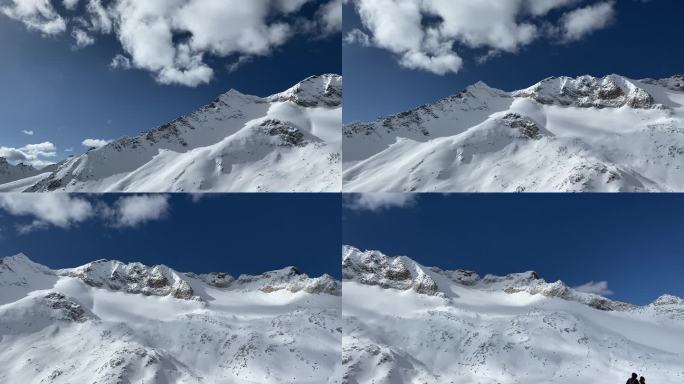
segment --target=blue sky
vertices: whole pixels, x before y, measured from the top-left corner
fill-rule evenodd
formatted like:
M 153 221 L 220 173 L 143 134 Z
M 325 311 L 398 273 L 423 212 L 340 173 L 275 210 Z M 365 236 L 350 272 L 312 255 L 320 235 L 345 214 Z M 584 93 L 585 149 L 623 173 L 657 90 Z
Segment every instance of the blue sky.
M 185 28 L 194 31 L 198 35 L 196 53 L 202 57 L 201 63 L 164 62 L 156 59 L 169 50 L 179 53 L 181 44 L 191 34 L 173 31 L 173 42 L 153 39 L 144 27 L 133 25 L 129 29 L 140 28 L 138 35 L 132 33 L 126 49 L 118 35 L 126 31 L 115 23 L 108 32 L 88 21 L 83 28 L 76 20 L 81 17 L 87 20 L 92 17 L 85 8 L 93 0 L 81 0 L 73 10 L 66 10 L 60 1 L 53 1 L 56 21 L 65 20 L 64 30 L 45 23 L 29 28 L 32 19 L 19 16 L 9 17 L 0 10 L 0 45 L 4 49 L 0 66 L 0 113 L 3 117 L 0 127 L 0 148 L 22 150 L 27 153 L 26 145 L 48 142 L 54 144 L 54 151 L 44 151 L 39 157 L 45 161 L 57 161 L 71 154 L 79 154 L 88 149 L 81 144 L 84 139 L 112 140 L 126 135 L 132 136 L 190 112 L 232 88 L 248 94 L 264 96 L 284 90 L 310 75 L 341 72 L 341 48 L 340 33 L 333 24 L 327 25 L 323 16 L 323 7 L 336 2 L 332 0 L 307 0 L 297 11 L 286 12 L 275 9 L 263 14 L 256 9 L 265 4 L 276 3 L 270 0 L 251 3 L 225 2 L 221 12 L 203 13 L 193 12 Z M 159 64 L 170 70 L 199 68 L 205 71 L 198 77 L 176 75 L 170 79 L 162 79 L 161 70 L 150 69 Z M 76 30 L 82 31 L 93 40 L 92 44 L 79 48 L 72 34 Z M 112 68 L 110 64 L 116 55 L 123 55 L 133 69 Z M 110 11 L 110 16 L 135 21 L 132 11 Z M 265 36 L 253 32 L 251 42 L 244 43 L 245 35 L 239 34 L 252 25 Z M 185 4 L 209 4 L 207 0 L 185 0 Z M 234 16 L 231 7 L 240 7 L 245 15 Z M 276 32 L 263 32 L 267 27 L 268 31 L 288 29 L 275 39 Z M 243 57 L 243 63 L 233 71 L 228 69 Z M 153 11 L 162 15 L 174 11 L 161 8 Z M 214 72 L 211 77 L 206 74 L 206 68 Z M 230 17 L 238 17 L 243 26 Z
M 506 194 L 459 194 L 449 195 L 423 194 L 414 199 L 388 194 L 384 202 L 373 201 L 362 204 L 355 200 L 352 208 L 349 200 L 343 214 L 343 242 L 364 249 L 377 249 L 389 255 L 406 255 L 425 265 L 453 269 L 462 268 L 476 271 L 482 275 L 491 273 L 499 275 L 534 270 L 548 281 L 562 280 L 573 287 L 592 281 L 597 282 L 606 281 L 613 292 L 612 298 L 645 305 L 665 293 L 684 297 L 681 273 L 684 269 L 684 196 L 676 194 L 537 194 L 528 195 Z
M 358 28 L 372 39 L 368 48 L 357 42 L 343 44 L 343 63 L 345 79 L 344 122 L 366 121 L 396 113 L 451 95 L 480 80 L 494 87 L 506 90 L 525 88 L 547 77 L 564 75 L 573 76 L 588 74 L 599 76 L 615 73 L 634 78 L 662 78 L 681 73 L 684 66 L 684 50 L 678 49 L 684 36 L 681 26 L 681 16 L 684 12 L 684 2 L 677 0 L 620 0 L 612 3 L 612 12 L 605 25 L 600 25 L 580 37 L 576 35 L 566 36 L 559 32 L 539 36 L 528 43 L 519 43 L 513 52 L 501 51 L 481 64 L 477 60 L 494 48 L 495 43 L 472 47 L 457 37 L 453 49 L 464 61 L 458 73 L 437 74 L 423 69 L 409 69 L 398 64 L 401 54 L 372 43 L 374 30 L 363 24 L 353 5 L 365 0 L 356 0 L 343 7 L 343 36 Z M 543 29 L 545 22 L 557 27 L 564 13 L 605 2 L 601 0 L 568 1 L 572 5 L 554 10 L 541 17 L 524 19 L 531 20 Z M 409 32 L 405 28 L 398 30 L 396 42 L 385 36 L 386 43 L 404 42 Z M 487 28 L 483 31 L 469 30 L 475 38 L 489 39 Z M 473 24 L 486 24 L 486 17 L 472 16 Z M 380 14 L 389 14 L 385 8 Z M 493 19 L 491 29 L 497 26 Z M 516 0 L 509 3 L 520 3 Z
M 23 252 L 36 262 L 55 268 L 74 267 L 100 258 L 142 262 L 149 265 L 166 264 L 178 270 L 201 273 L 212 272 L 228 272 L 235 276 L 244 273 L 256 274 L 293 265 L 312 276 L 328 273 L 340 278 L 340 219 L 341 196 L 334 194 L 248 194 L 208 195 L 195 202 L 191 195 L 146 195 L 135 203 L 122 204 L 119 200 L 137 196 L 129 195 L 77 195 L 54 197 L 60 194 L 28 195 L 2 195 L 0 197 L 0 256 L 8 256 Z

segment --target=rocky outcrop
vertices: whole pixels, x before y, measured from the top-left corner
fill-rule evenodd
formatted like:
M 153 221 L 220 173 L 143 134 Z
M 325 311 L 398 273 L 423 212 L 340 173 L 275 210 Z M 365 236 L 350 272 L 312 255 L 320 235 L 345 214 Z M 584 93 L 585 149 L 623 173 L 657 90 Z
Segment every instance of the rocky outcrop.
M 648 109 L 656 106 L 653 97 L 643 89 L 636 86 L 621 76 L 612 75 L 601 78 L 590 76 L 581 76 L 576 78 L 564 77 L 554 77 L 548 78 L 526 89 L 511 93 L 516 97 L 530 98 L 542 104 L 584 108 L 617 108 L 625 106 L 640 109 Z
M 343 249 L 342 271 L 344 280 L 353 281 L 368 285 L 376 285 L 381 287 L 402 290 L 412 290 L 418 293 L 429 295 L 434 295 L 439 291 L 437 283 L 431 277 L 420 265 L 405 257 L 389 257 L 377 251 L 363 251 L 346 245 Z

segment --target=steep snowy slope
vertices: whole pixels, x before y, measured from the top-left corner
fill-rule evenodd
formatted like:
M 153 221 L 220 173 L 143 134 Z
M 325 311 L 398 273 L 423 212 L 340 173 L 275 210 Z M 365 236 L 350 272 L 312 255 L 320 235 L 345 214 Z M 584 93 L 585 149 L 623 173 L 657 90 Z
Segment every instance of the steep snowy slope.
M 416 109 L 369 123 L 354 123 L 343 128 L 344 165 L 343 182 L 345 191 L 364 192 L 395 191 L 446 192 L 533 191 L 598 191 L 605 192 L 628 191 L 684 191 L 684 76 L 660 80 L 633 80 L 615 75 L 605 77 L 549 78 L 527 89 L 506 93 L 479 82 L 458 94 Z
M 272 383 L 340 383 L 341 313 L 340 284 L 328 275 L 311 279 L 292 267 L 255 276 L 241 276 L 237 279 L 222 273 L 199 275 L 179 273 L 165 266 L 148 267 L 138 263 L 126 264 L 114 261 L 101 260 L 73 269 L 55 270 L 33 263 L 24 255 L 0 259 L 0 382 L 7 383 Z
M 341 191 L 341 127 L 342 77 L 335 75 L 323 75 L 308 78 L 284 92 L 266 98 L 244 95 L 233 89 L 195 112 L 133 138 L 123 138 L 64 162 L 51 174 L 26 187 L 24 183 L 15 184 L 17 190 L 32 192 L 58 191 L 99 192 L 186 192 L 191 191 L 236 192 L 263 191 L 284 192 L 295 191 L 300 192 Z M 0 190 L 13 189 L 0 185 Z
M 651 383 L 681 383 L 684 378 L 684 300 L 666 294 L 648 306 L 640 307 L 577 291 L 559 282 L 547 283 L 532 271 L 500 277 L 488 275 L 482 278 L 475 273 L 463 270 L 449 271 L 425 267 L 406 257 L 388 257 L 377 251 L 362 251 L 348 246 L 343 248 L 343 312 L 344 328 L 343 345 L 344 383 L 460 383 L 622 383 L 633 371 L 642 373 Z

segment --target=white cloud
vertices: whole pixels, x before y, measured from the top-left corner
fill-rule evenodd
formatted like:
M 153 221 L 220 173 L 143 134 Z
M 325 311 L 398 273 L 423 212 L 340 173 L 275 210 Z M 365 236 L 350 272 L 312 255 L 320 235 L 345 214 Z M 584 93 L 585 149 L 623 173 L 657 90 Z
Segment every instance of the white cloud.
M 34 219 L 32 223 L 19 230 L 24 232 L 50 225 L 66 228 L 84 221 L 91 217 L 94 213 L 92 204 L 84 198 L 76 197 L 67 194 L 57 193 L 33 194 L 26 194 L 11 193 L 7 194 L 0 194 L 0 207 L 12 215 L 23 216 L 30 216 Z
M 95 40 L 90 34 L 79 28 L 74 28 L 71 35 L 74 39 L 76 43 L 76 48 L 82 48 L 94 44 Z
M 613 20 L 615 12 L 613 0 L 592 5 L 566 13 L 562 18 L 562 27 L 563 39 L 567 41 L 572 41 L 579 40 L 591 33 L 607 26 Z
M 354 29 L 347 33 L 343 39 L 345 43 L 350 44 L 358 44 L 364 47 L 367 47 L 371 45 L 370 38 L 366 33 L 358 29 Z
M 137 195 L 120 198 L 116 203 L 113 214 L 116 225 L 124 227 L 133 227 L 146 222 L 163 218 L 168 214 L 169 208 L 169 197 L 166 195 Z
M 11 18 L 22 22 L 30 29 L 37 30 L 46 35 L 55 35 L 66 31 L 66 20 L 56 12 L 49 0 L 4 0 L 0 2 L 0 12 Z
M 51 161 L 57 154 L 57 148 L 52 142 L 44 142 L 43 143 L 33 144 L 29 144 L 21 148 L 5 147 L 0 146 L 0 157 L 4 157 L 12 164 L 24 163 L 40 168 L 55 162 Z
M 27 135 L 32 136 L 34 135 L 34 131 L 32 130 L 22 130 L 21 132 Z
M 93 148 L 98 148 L 104 146 L 110 142 L 111 141 L 100 139 L 84 139 L 81 144 L 86 147 Z
M 369 35 L 369 40 L 353 30 L 346 38 L 346 42 L 370 43 L 395 54 L 400 65 L 406 68 L 424 70 L 440 75 L 459 72 L 464 64 L 457 47 L 461 46 L 476 49 L 483 49 L 487 51 L 486 57 L 493 57 L 499 52 L 515 53 L 521 48 L 543 37 L 556 37 L 558 27 L 547 28 L 551 21 L 544 19 L 551 11 L 578 6 L 579 0 L 416 0 L 352 0 Z M 576 39 L 607 25 L 598 21 L 614 8 L 612 1 L 569 12 L 555 22 L 562 23 L 566 41 L 569 37 Z
M 0 195 L 0 209 L 14 216 L 27 217 L 31 220 L 27 223 L 21 223 L 15 226 L 19 234 L 25 234 L 36 230 L 48 228 L 52 226 L 67 229 L 91 219 L 101 221 L 104 225 L 121 228 L 126 227 L 134 227 L 147 222 L 165 218 L 170 211 L 169 196 L 165 195 L 133 195 L 120 198 L 110 205 L 93 197 L 84 197 L 61 193 L 29 194 L 9 193 Z
M 319 10 L 317 15 L 319 20 L 322 25 L 322 29 L 327 33 L 333 33 L 341 31 L 342 27 L 342 0 L 331 0 L 322 6 Z
M 354 210 L 362 210 L 379 211 L 384 209 L 408 207 L 414 205 L 417 199 L 417 195 L 409 193 L 367 193 L 365 194 L 352 194 L 345 197 L 346 201 L 345 201 L 347 208 Z
M 602 281 L 596 282 L 592 281 L 573 288 L 581 292 L 590 293 L 599 295 L 604 296 L 608 296 L 614 293 L 608 288 L 608 284 L 606 281 Z
M 114 69 L 125 69 L 123 70 L 129 69 L 132 67 L 131 62 L 129 58 L 123 55 L 119 54 L 117 54 L 112 60 L 110 64 L 110 67 Z
M 63 0 L 63 4 L 67 9 L 71 10 L 75 9 L 78 4 L 79 0 Z
M 214 71 L 207 62 L 207 57 L 235 58 L 265 56 L 297 34 L 327 35 L 341 30 L 342 20 L 341 0 L 330 0 L 322 4 L 311 20 L 304 20 L 302 16 L 295 15 L 304 5 L 313 0 L 267 0 L 245 1 L 205 0 L 84 0 L 85 14 L 76 14 L 79 0 L 62 0 L 66 10 L 64 15 L 59 15 L 48 0 L 0 0 L 2 13 L 46 34 L 52 35 L 65 32 L 69 25 L 77 48 L 93 44 L 95 40 L 94 33 L 115 34 L 125 53 L 112 59 L 111 68 L 136 68 L 152 72 L 159 83 L 192 86 L 210 82 L 214 75 Z

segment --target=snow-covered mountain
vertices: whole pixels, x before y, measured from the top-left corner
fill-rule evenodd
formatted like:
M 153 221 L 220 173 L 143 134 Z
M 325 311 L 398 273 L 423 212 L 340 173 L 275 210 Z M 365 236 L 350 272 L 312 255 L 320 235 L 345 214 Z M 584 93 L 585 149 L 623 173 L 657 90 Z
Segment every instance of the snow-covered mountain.
M 328 74 L 307 78 L 286 91 L 264 98 L 246 95 L 232 90 L 220 96 L 209 104 L 192 113 L 132 138 L 125 137 L 81 155 L 65 160 L 52 172 L 28 183 L 19 181 L 8 185 L 0 185 L 0 191 L 21 191 L 34 192 L 57 191 L 94 192 L 322 192 L 341 190 L 341 134 L 342 76 Z
M 312 279 L 292 267 L 255 276 L 242 275 L 236 279 L 224 273 L 200 275 L 178 272 L 166 266 L 149 267 L 142 264 L 102 260 L 71 269 L 53 270 L 33 262 L 23 255 L 0 258 L 0 382 L 12 383 L 336 383 L 341 382 L 341 284 L 328 275 Z
M 34 178 L 43 174 L 47 174 L 57 168 L 53 165 L 42 169 L 38 169 L 30 165 L 21 163 L 17 164 L 10 164 L 7 159 L 3 157 L 0 157 L 0 184 L 4 184 L 16 181 L 24 178 L 24 180 Z
M 616 75 L 600 78 L 588 76 L 548 78 L 524 90 L 506 92 L 478 83 L 457 94 L 428 105 L 369 123 L 354 123 L 343 127 L 343 189 L 352 192 L 412 191 L 425 192 L 511 192 L 534 191 L 553 192 L 606 191 L 684 191 L 684 75 L 658 80 L 649 79 L 635 80 Z
M 344 383 L 502 383 L 622 383 L 633 371 L 643 374 L 651 383 L 681 383 L 684 377 L 684 300 L 666 294 L 647 306 L 637 306 L 578 291 L 560 282 L 548 283 L 533 272 L 481 277 L 474 272 L 462 270 L 448 271 L 423 266 L 407 257 L 389 257 L 377 251 L 363 251 L 347 245 L 343 249 L 343 310 L 344 328 L 343 345 Z

